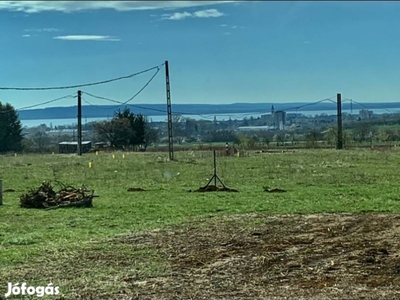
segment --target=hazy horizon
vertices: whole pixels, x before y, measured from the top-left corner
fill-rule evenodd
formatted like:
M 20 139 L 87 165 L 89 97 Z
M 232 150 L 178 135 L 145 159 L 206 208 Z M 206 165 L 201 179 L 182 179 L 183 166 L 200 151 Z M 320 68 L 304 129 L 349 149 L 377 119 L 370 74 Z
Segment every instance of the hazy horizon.
M 342 98 L 349 98 L 364 103 L 400 98 L 398 53 L 400 40 L 395 38 L 400 28 L 400 2 L 365 2 L 237 1 L 113 1 L 0 1 L 0 27 L 3 32 L 1 68 L 7 71 L 0 74 L 0 87 L 49 87 L 90 83 L 132 74 L 156 66 L 162 66 L 154 79 L 131 104 L 162 104 L 165 100 L 165 71 L 162 65 L 168 59 L 170 68 L 172 104 L 202 104 L 312 102 L 342 94 Z M 42 105 L 46 107 L 75 105 L 77 88 L 71 89 L 44 91 L 16 91 L 0 90 L 0 100 L 11 103 L 17 109 L 68 95 L 73 97 Z M 143 87 L 156 72 L 153 70 L 135 77 L 105 84 L 80 88 L 85 92 L 125 102 Z M 83 100 L 95 105 L 103 105 L 109 102 L 85 94 Z

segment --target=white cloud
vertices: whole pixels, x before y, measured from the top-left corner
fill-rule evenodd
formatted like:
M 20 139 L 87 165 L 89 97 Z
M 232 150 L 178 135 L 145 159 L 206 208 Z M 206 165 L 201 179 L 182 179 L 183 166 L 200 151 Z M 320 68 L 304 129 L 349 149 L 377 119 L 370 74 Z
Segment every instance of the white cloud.
M 29 34 L 25 34 L 21 36 L 25 38 L 31 37 L 31 35 Z
M 164 14 L 163 16 L 165 20 L 182 20 L 188 18 L 217 18 L 223 16 L 224 16 L 224 14 L 216 9 L 206 9 L 208 10 L 204 10 L 193 12 L 195 13 L 183 12 L 177 12 L 173 14 Z
M 25 32 L 57 32 L 61 30 L 54 28 L 42 28 L 40 29 L 25 29 Z
M 308 41 L 303 41 L 303 44 L 310 44 L 312 42 Z
M 54 28 L 53 28 L 43 28 L 42 31 L 47 32 L 57 32 L 61 30 Z
M 201 18 L 217 18 L 222 16 L 225 15 L 216 9 L 207 9 L 209 10 L 204 10 L 195 12 L 193 15 L 194 17 Z
M 68 13 L 73 12 L 87 10 L 110 9 L 118 11 L 146 10 L 167 9 L 175 9 L 222 4 L 239 2 L 237 1 L 0 1 L 0 10 L 16 11 L 28 13 L 38 13 L 48 11 L 55 11 Z
M 167 14 L 162 15 L 166 18 L 163 19 L 172 20 L 181 20 L 190 17 L 194 16 L 190 13 L 186 12 L 180 13 L 178 12 L 171 15 Z
M 245 27 L 241 26 L 234 25 L 230 26 L 232 25 L 223 24 L 219 26 L 224 27 L 230 27 L 232 29 L 245 29 Z
M 57 36 L 53 38 L 56 39 L 72 41 L 120 41 L 120 39 L 115 37 L 110 36 L 94 35 L 67 35 L 65 36 Z

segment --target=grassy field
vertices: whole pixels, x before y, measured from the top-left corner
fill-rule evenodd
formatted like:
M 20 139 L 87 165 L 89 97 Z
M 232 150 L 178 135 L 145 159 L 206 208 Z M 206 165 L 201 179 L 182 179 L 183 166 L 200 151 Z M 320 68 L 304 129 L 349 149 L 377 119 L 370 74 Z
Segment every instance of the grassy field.
M 116 299 L 135 299 L 180 298 L 207 295 L 207 299 L 227 297 L 243 299 L 267 296 L 256 289 L 247 296 L 245 289 L 229 295 L 229 287 L 215 289 L 213 293 L 202 293 L 199 288 L 204 282 L 192 287 L 185 292 L 177 285 L 171 291 L 164 287 L 175 284 L 163 282 L 164 288 L 157 289 L 158 284 L 146 285 L 151 278 L 178 278 L 177 272 L 186 268 L 181 265 L 175 268 L 165 255 L 167 251 L 162 247 L 174 247 L 174 239 L 165 240 L 165 244 L 149 243 L 155 232 L 164 232 L 165 236 L 159 236 L 160 241 L 171 232 L 187 232 L 191 228 L 198 234 L 211 229 L 215 232 L 228 224 L 237 230 L 237 234 L 250 228 L 255 229 L 277 215 L 333 213 L 400 213 L 399 179 L 399 151 L 345 150 L 300 150 L 296 152 L 252 154 L 248 157 L 218 157 L 218 175 L 228 187 L 237 189 L 240 193 L 202 193 L 188 192 L 206 184 L 213 171 L 211 156 L 179 152 L 175 153 L 176 161 L 168 162 L 166 153 L 125 153 L 125 159 L 119 152 L 113 153 L 86 154 L 81 157 L 70 155 L 28 155 L 0 157 L 0 177 L 3 181 L 3 189 L 15 189 L 14 193 L 3 193 L 4 206 L 0 206 L 0 297 L 6 293 L 7 282 L 26 282 L 33 286 L 38 285 L 44 286 L 51 282 L 60 288 L 60 299 L 69 298 L 112 297 Z M 19 208 L 19 196 L 34 187 L 38 187 L 43 180 L 60 181 L 66 184 L 79 187 L 83 184 L 96 192 L 100 198 L 94 198 L 94 207 L 85 209 L 70 208 L 47 211 Z M 286 193 L 264 193 L 263 186 L 284 189 Z M 129 187 L 142 187 L 146 192 L 126 192 Z M 185 253 L 186 248 L 182 246 L 178 253 Z M 189 240 L 195 235 L 187 235 L 184 240 Z M 135 240 L 134 236 L 142 238 L 134 242 L 125 242 Z M 93 168 L 87 167 L 90 160 Z

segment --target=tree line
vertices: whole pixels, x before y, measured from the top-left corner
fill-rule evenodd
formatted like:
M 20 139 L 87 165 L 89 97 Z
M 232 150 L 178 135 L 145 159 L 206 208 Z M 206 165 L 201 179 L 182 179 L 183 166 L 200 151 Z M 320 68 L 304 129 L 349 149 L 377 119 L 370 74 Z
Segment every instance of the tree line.
M 235 121 L 231 120 L 216 125 L 215 122 L 205 121 L 198 121 L 173 115 L 173 127 L 174 143 L 223 143 L 227 142 L 251 149 L 255 147 L 274 145 L 278 147 L 286 145 L 298 145 L 303 144 L 307 147 L 318 147 L 321 143 L 327 146 L 335 147 L 337 140 L 337 127 L 328 125 L 316 128 L 298 128 L 294 125 L 287 131 L 268 131 L 238 132 L 232 129 Z M 95 134 L 90 137 L 85 137 L 91 140 L 107 142 L 112 148 L 138 151 L 146 151 L 149 145 L 155 145 L 167 142 L 167 138 L 162 136 L 166 128 L 155 128 L 151 127 L 146 117 L 140 114 L 136 114 L 127 108 L 116 111 L 112 119 L 100 122 L 89 123 L 83 126 Z M 30 152 L 47 152 L 56 151 L 56 145 L 61 141 L 50 137 L 45 130 L 39 131 L 27 138 L 22 137 L 22 126 L 17 112 L 12 105 L 8 103 L 4 104 L 0 102 L 0 153 L 25 151 Z M 345 145 L 384 143 L 400 141 L 400 119 L 393 115 L 390 119 L 380 120 L 355 121 L 344 125 L 343 138 Z M 72 136 L 59 138 L 67 138 L 75 140 Z M 164 122 L 162 126 L 167 126 Z
M 135 114 L 126 108 L 122 111 L 118 110 L 110 121 L 97 122 L 93 124 L 93 128 L 99 138 L 109 143 L 113 147 L 119 149 L 141 150 L 145 151 L 150 144 L 158 139 L 158 135 L 157 131 L 149 126 L 147 118 L 140 114 Z
M 4 153 L 12 151 L 17 152 L 22 150 L 22 144 L 21 146 L 22 136 L 22 126 L 17 113 L 13 106 L 8 103 L 4 104 L 0 101 L 0 153 Z
M 121 149 L 145 151 L 148 146 L 158 139 L 158 131 L 150 127 L 147 118 L 140 114 L 135 114 L 127 108 L 116 111 L 112 119 L 107 121 L 97 122 L 93 124 L 93 129 L 99 139 L 106 142 L 112 147 L 116 149 Z M 22 125 L 19 119 L 16 109 L 9 103 L 4 104 L 0 101 L 0 153 L 17 152 L 29 147 L 33 148 L 32 143 L 38 143 L 40 148 L 49 143 L 45 133 L 41 132 L 35 133 L 32 139 L 24 139 L 22 135 Z

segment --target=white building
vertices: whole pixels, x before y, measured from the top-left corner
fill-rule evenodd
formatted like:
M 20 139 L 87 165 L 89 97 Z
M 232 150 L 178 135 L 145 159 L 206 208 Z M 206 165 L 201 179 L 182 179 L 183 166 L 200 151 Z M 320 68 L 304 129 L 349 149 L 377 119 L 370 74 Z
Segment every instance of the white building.
M 371 119 L 373 115 L 373 111 L 365 109 L 363 109 L 359 111 L 359 115 L 360 119 L 364 120 L 365 119 Z

